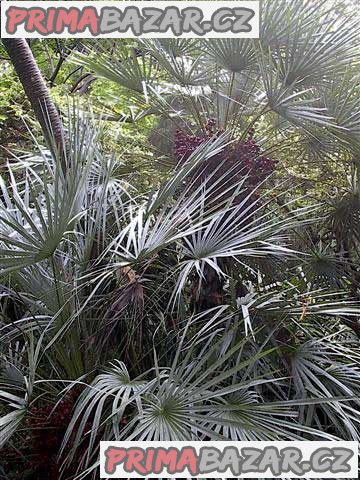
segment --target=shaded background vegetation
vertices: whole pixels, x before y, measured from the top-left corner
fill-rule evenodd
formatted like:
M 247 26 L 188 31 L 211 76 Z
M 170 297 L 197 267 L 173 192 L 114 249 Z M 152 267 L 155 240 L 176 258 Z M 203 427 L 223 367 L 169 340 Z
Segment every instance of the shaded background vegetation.
M 0 475 L 5 478 L 96 478 L 98 439 L 209 439 L 260 440 L 283 439 L 359 439 L 359 279 L 360 200 L 359 181 L 360 109 L 359 80 L 359 19 L 351 2 L 291 1 L 263 2 L 260 40 L 215 40 L 114 41 L 36 40 L 28 43 L 62 118 L 66 141 L 65 158 L 47 144 L 4 49 L 1 53 L 0 99 L 1 149 L 0 257 L 1 285 L 0 335 L 1 339 L 0 420 L 2 455 Z

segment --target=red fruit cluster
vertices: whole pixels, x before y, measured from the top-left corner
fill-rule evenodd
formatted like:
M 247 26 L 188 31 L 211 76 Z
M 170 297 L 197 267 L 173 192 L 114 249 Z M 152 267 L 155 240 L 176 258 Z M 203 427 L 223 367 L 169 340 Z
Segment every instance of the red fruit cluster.
M 30 437 L 32 441 L 31 462 L 34 469 L 42 471 L 45 467 L 49 479 L 53 479 L 58 478 L 58 469 L 56 464 L 56 460 L 67 427 L 71 418 L 71 415 L 74 404 L 74 399 L 68 396 L 62 400 L 54 407 L 54 405 L 44 405 L 31 408 L 29 419 Z
M 175 134 L 175 155 L 177 159 L 181 161 L 187 159 L 191 154 L 200 145 L 205 141 L 205 137 L 201 137 L 194 135 L 190 135 L 179 129 Z
M 250 187 L 254 187 L 258 185 L 274 171 L 277 162 L 269 157 L 261 153 L 261 149 L 254 139 L 255 130 L 252 127 L 247 133 L 247 140 L 235 140 L 225 147 L 222 152 L 208 160 L 206 168 L 208 175 L 217 169 L 216 178 L 225 173 L 231 172 L 231 176 L 240 179 L 246 175 L 247 177 L 245 184 Z M 211 118 L 204 126 L 202 133 L 198 135 L 190 135 L 181 130 L 177 130 L 175 136 L 175 156 L 179 162 L 185 162 L 198 146 L 209 139 L 216 138 L 222 131 L 216 128 L 216 121 Z
M 42 405 L 31 409 L 28 419 L 28 425 L 30 432 L 29 438 L 30 442 L 27 457 L 31 458 L 32 470 L 37 472 L 40 478 L 45 478 L 48 480 L 58 480 L 60 477 L 58 458 L 59 453 L 64 437 L 67 428 L 70 422 L 77 396 L 76 391 L 71 391 L 62 400 L 55 405 L 51 404 Z M 89 434 L 92 428 L 92 424 L 89 419 L 84 426 L 84 435 L 82 443 L 72 464 L 67 469 L 68 474 L 74 475 L 79 465 L 79 460 L 84 454 L 88 446 Z M 75 439 L 76 431 L 74 431 L 70 439 L 66 450 L 71 448 Z

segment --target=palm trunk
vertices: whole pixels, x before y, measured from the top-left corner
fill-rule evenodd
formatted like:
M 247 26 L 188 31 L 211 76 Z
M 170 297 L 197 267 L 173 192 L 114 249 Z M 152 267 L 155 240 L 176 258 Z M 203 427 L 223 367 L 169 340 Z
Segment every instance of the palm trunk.
M 56 149 L 62 158 L 64 149 L 65 141 L 63 125 L 58 111 L 51 98 L 47 87 L 43 77 L 37 65 L 31 50 L 28 45 L 25 39 L 19 39 L 10 38 L 6 39 L 1 39 L 22 85 L 34 111 L 35 115 L 41 126 L 45 138 L 49 146 L 52 150 Z

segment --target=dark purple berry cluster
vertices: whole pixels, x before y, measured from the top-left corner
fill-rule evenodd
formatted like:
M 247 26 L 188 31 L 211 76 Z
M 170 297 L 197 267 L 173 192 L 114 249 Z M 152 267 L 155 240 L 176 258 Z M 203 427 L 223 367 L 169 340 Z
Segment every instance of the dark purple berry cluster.
M 201 137 L 194 135 L 190 135 L 179 129 L 175 134 L 175 154 L 176 158 L 180 161 L 186 160 L 197 147 L 203 143 L 205 139 Z
M 208 175 L 217 169 L 216 177 L 231 172 L 231 177 L 243 178 L 245 174 L 247 176 L 246 185 L 253 187 L 257 186 L 273 172 L 277 162 L 273 159 L 261 153 L 261 149 L 254 139 L 255 130 L 252 127 L 247 133 L 247 140 L 235 140 L 224 148 L 222 152 L 208 160 L 206 168 Z M 204 126 L 203 130 L 200 134 L 196 135 L 189 134 L 181 130 L 177 130 L 175 136 L 175 156 L 179 162 L 185 162 L 198 146 L 205 141 L 218 136 L 223 131 L 217 128 L 215 119 L 210 119 Z
M 30 462 L 33 471 L 45 473 L 48 480 L 58 480 L 60 474 L 58 460 L 58 456 L 65 433 L 71 419 L 76 397 L 75 393 L 70 392 L 61 401 L 56 404 L 44 403 L 36 406 L 32 406 L 27 417 L 27 427 L 29 430 L 29 441 L 27 456 Z M 91 431 L 91 422 L 86 422 L 85 431 Z M 70 449 L 74 438 L 70 437 L 69 447 Z M 83 448 L 87 448 L 85 443 Z
M 46 468 L 48 477 L 51 480 L 57 478 L 59 473 L 56 461 L 56 457 L 59 452 L 63 437 L 71 418 L 71 414 L 74 404 L 74 399 L 69 396 L 58 403 L 56 407 L 50 404 L 32 407 L 30 411 L 30 415 L 28 419 L 28 425 L 31 431 L 32 445 L 32 449 L 30 455 L 32 465 L 34 470 Z

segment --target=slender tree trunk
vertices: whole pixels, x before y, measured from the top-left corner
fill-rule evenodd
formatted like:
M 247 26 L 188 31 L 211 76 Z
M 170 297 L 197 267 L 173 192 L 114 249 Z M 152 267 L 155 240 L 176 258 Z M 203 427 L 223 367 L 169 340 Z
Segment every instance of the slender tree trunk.
M 25 39 L 1 39 L 22 85 L 34 111 L 36 117 L 40 124 L 46 140 L 52 150 L 55 148 L 62 158 L 63 155 L 65 140 L 63 125 L 58 111 L 51 98 L 47 87 L 43 77 L 37 65 L 31 50 Z

